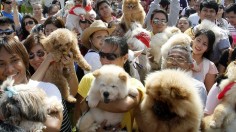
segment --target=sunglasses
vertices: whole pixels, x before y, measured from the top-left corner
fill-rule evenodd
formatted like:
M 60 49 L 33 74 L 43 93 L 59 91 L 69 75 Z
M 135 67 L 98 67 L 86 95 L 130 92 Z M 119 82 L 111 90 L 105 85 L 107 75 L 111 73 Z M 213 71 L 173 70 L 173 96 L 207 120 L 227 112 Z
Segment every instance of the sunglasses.
M 87 24 L 85 23 L 92 24 L 92 21 L 86 20 L 80 20 L 80 23 Z
M 29 59 L 34 59 L 36 54 L 37 57 L 43 57 L 45 54 L 46 53 L 42 50 L 38 50 L 35 55 L 35 53 L 29 53 Z
M 31 25 L 34 24 L 34 21 L 29 21 L 24 23 L 26 24 L 24 25 L 29 25 L 27 24 Z
M 3 36 L 5 34 L 6 35 L 10 35 L 15 31 L 11 29 L 6 29 L 8 30 L 0 30 L 0 36 Z
M 164 23 L 168 22 L 167 21 L 163 19 L 159 20 L 160 19 L 154 19 L 153 22 L 154 24 L 158 24 L 159 22 Z
M 12 4 L 12 1 L 7 1 L 3 3 L 9 4 Z
M 112 61 L 118 58 L 119 57 L 121 56 L 119 55 L 117 55 L 113 53 L 105 53 L 100 51 L 99 54 L 100 57 L 102 58 L 106 58 L 108 60 Z

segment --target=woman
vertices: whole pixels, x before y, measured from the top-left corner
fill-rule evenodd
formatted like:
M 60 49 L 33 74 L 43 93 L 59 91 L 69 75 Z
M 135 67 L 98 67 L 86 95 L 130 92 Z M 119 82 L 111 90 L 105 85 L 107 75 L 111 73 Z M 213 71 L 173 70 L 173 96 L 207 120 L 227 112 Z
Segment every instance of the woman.
M 19 38 L 21 41 L 27 38 L 27 37 L 30 33 L 32 28 L 37 24 L 38 24 L 38 22 L 35 18 L 30 15 L 24 15 L 23 19 L 22 17 L 21 27 L 20 31 Z
M 100 20 L 96 20 L 89 26 L 91 27 L 86 28 L 83 33 L 82 36 L 81 40 L 83 45 L 88 49 L 89 49 L 87 53 L 86 53 L 84 57 L 86 60 L 90 65 L 92 67 L 91 72 L 95 70 L 100 68 L 101 66 L 100 60 L 98 52 L 99 52 L 102 44 L 102 41 L 103 39 L 111 34 L 113 30 L 111 27 L 110 30 L 107 26 L 107 24 Z M 87 73 L 87 71 L 83 71 L 86 73 Z
M 99 102 L 98 106 L 97 107 L 106 111 L 114 112 L 118 113 L 122 113 L 126 112 L 124 119 L 123 117 L 122 125 L 121 129 L 128 131 L 132 131 L 132 125 L 133 121 L 131 109 L 135 108 L 143 98 L 144 87 L 141 82 L 133 78 L 131 78 L 130 83 L 139 90 L 139 94 L 135 97 L 131 97 L 129 96 L 124 99 L 121 100 L 108 103 Z M 127 72 L 127 68 L 126 66 L 128 63 L 128 46 L 126 40 L 123 38 L 115 36 L 111 36 L 113 37 L 108 37 L 101 43 L 103 43 L 99 52 L 100 60 L 102 65 L 114 64 L 118 66 L 123 67 Z M 79 85 L 78 91 L 79 95 L 79 99 L 77 102 L 77 107 L 76 105 L 77 112 L 79 108 L 80 110 L 79 102 L 80 104 L 80 100 L 86 97 L 89 90 L 91 84 L 94 78 L 94 76 L 90 73 L 84 76 L 81 81 Z M 79 112 L 75 114 L 80 114 Z M 81 115 L 76 115 L 77 117 Z
M 59 91 L 57 87 L 54 85 L 49 83 L 45 83 L 31 80 L 29 79 L 30 77 L 28 70 L 29 64 L 28 55 L 26 50 L 22 44 L 20 42 L 13 38 L 9 37 L 5 37 L 1 39 L 0 43 L 0 57 L 1 55 L 0 62 L 0 82 L 3 82 L 7 77 L 12 76 L 15 81 L 14 84 L 18 84 L 27 83 L 32 86 L 41 88 L 42 89 L 46 92 L 48 96 L 55 96 L 58 98 L 57 99 L 61 100 L 61 96 Z M 51 131 L 59 131 L 61 127 L 62 118 L 62 113 L 54 113 L 49 115 L 48 114 L 45 124 L 47 126 L 46 131 L 50 132 Z
M 107 0 L 98 0 L 96 4 L 96 8 L 95 8 L 99 18 L 97 19 L 100 19 L 105 22 L 108 23 L 114 20 L 116 20 L 116 17 L 112 15 L 112 8 L 110 2 Z
M 37 20 L 39 24 L 43 24 L 44 23 L 46 19 L 43 15 L 43 8 L 41 4 L 39 3 L 34 3 L 32 4 L 33 10 L 33 17 Z
M 209 57 L 212 51 L 215 38 L 214 32 L 210 30 L 200 30 L 200 31 L 196 33 L 195 37 L 192 43 L 192 52 L 193 58 L 196 62 L 200 70 L 198 71 L 194 71 L 193 73 L 193 77 L 198 80 L 204 83 L 208 92 L 209 92 L 211 87 L 212 87 L 215 82 L 216 75 L 218 72 L 216 67 L 214 63 L 209 60 Z
M 43 25 L 45 26 L 43 26 L 44 28 L 44 34 L 47 36 L 52 32 L 57 29 L 60 28 L 65 28 L 65 24 L 64 24 L 63 20 L 57 17 L 52 16 L 52 17 L 47 18 Z
M 187 17 L 182 17 L 178 20 L 177 24 L 176 28 L 177 26 L 181 31 L 183 33 L 189 28 L 191 27 L 191 21 L 189 21 Z

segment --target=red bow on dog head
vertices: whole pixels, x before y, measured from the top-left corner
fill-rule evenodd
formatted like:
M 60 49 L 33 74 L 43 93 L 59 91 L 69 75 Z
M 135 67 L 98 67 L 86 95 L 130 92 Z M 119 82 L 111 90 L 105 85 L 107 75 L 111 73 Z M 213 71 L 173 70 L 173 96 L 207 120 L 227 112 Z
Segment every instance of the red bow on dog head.
M 150 37 L 147 33 L 143 32 L 139 33 L 138 35 L 134 36 L 144 44 L 147 45 L 145 46 L 149 48 L 150 44 Z

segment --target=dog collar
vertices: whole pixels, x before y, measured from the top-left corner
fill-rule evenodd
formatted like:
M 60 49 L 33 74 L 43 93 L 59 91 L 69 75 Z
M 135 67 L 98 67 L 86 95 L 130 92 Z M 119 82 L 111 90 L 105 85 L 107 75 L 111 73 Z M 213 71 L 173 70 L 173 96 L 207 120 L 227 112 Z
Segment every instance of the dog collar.
M 225 86 L 223 90 L 218 94 L 218 99 L 222 99 L 227 91 L 229 91 L 236 82 L 230 82 L 229 84 Z
M 86 12 L 88 12 L 92 10 L 92 6 L 90 4 L 84 7 L 80 4 L 78 5 L 77 5 L 73 7 L 69 10 L 69 14 L 71 14 L 76 15 L 74 11 L 74 9 L 78 7 L 83 8 L 84 8 Z
M 138 35 L 134 36 L 144 44 L 147 45 L 145 46 L 149 48 L 150 44 L 150 37 L 147 33 L 143 32 L 139 33 Z

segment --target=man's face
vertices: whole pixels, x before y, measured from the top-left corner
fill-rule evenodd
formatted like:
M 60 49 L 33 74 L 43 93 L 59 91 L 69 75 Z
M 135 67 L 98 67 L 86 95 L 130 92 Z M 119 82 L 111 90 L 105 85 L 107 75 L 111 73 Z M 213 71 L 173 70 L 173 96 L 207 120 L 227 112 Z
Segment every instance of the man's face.
M 217 14 L 217 13 L 213 8 L 209 8 L 203 7 L 202 10 L 201 9 L 199 15 L 201 20 L 202 20 L 206 19 L 211 21 L 214 22 L 216 18 Z
M 159 32 L 163 32 L 163 30 L 167 27 L 167 23 L 166 16 L 162 13 L 156 13 L 153 17 L 153 19 L 151 21 L 151 25 L 153 29 L 153 30 L 157 30 Z
M 11 11 L 12 9 L 12 0 L 5 0 L 7 1 L 3 2 L 2 3 L 4 7 L 4 10 L 7 11 Z
M 5 25 L 0 25 L 0 37 L 10 36 L 13 37 L 15 36 L 15 34 L 14 30 L 13 30 L 11 25 L 9 24 L 3 24 Z
M 226 13 L 226 17 L 228 21 L 232 26 L 236 27 L 236 13 L 235 13 L 232 11 L 228 13 Z

